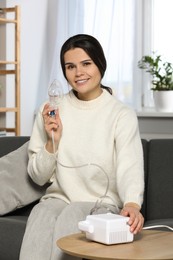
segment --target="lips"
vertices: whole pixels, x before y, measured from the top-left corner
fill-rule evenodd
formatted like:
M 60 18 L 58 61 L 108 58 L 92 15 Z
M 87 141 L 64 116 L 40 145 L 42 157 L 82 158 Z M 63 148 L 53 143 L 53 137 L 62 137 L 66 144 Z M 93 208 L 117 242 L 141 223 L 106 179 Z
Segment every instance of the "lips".
M 87 82 L 89 80 L 87 79 L 81 79 L 83 80 L 78 80 L 74 82 L 78 84 L 83 84 Z

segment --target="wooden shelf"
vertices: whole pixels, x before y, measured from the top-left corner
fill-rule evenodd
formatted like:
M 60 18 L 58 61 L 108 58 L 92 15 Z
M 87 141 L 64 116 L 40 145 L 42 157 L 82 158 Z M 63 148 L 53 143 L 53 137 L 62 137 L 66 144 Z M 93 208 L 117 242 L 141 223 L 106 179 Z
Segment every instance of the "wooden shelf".
M 1 107 L 0 106 L 0 111 L 1 113 L 12 112 L 17 112 L 18 110 L 17 106 L 16 108 L 11 108 L 3 107 L 5 108 Z
M 14 70 L 0 70 L 0 75 L 14 74 L 17 72 Z
M 16 20 L 7 19 L 3 18 L 0 18 L 0 23 L 16 23 L 16 25 L 18 21 Z
M 0 113 L 4 113 L 11 112 L 15 113 L 15 124 L 14 128 L 0 128 L 0 130 L 2 130 L 8 132 L 14 132 L 18 137 L 20 134 L 20 9 L 19 5 L 14 7 L 6 8 L 0 8 L 0 12 L 3 17 L 0 17 L 0 26 L 5 24 L 12 23 L 14 24 L 14 28 L 15 42 L 14 41 L 15 46 L 15 50 L 14 61 L 10 61 L 0 60 L 0 75 L 2 75 L 6 76 L 12 74 L 14 74 L 15 95 L 15 106 L 13 107 L 0 107 Z M 14 19 L 8 19 L 8 15 L 7 14 L 11 12 L 15 13 L 14 14 Z M 11 69 L 6 69 L 4 65 L 12 65 L 15 67 Z M 8 95 L 8 93 L 5 94 Z
M 1 61 L 0 59 L 0 65 L 10 65 L 8 64 L 13 65 L 15 65 L 19 63 L 16 61 Z
M 0 131 L 9 132 L 7 133 L 15 132 L 15 128 L 0 128 Z

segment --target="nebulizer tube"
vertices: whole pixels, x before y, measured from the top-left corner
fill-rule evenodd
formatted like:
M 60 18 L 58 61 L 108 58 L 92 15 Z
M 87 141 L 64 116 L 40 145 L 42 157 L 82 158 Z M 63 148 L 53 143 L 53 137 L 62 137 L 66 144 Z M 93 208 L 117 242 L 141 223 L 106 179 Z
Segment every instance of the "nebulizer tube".
M 96 202 L 94 206 L 90 211 L 90 215 L 102 213 L 106 213 L 109 212 L 113 213 L 117 213 L 119 212 L 119 208 L 117 207 L 115 203 L 112 199 L 112 198 L 107 195 L 109 187 L 109 179 L 108 175 L 104 169 L 99 165 L 95 163 L 88 163 L 81 165 L 72 166 L 68 166 L 63 164 L 57 160 L 57 163 L 61 166 L 65 168 L 71 169 L 75 169 L 80 168 L 94 166 L 100 169 L 103 174 L 105 175 L 107 182 L 107 183 L 104 195 L 100 196 Z M 106 199 L 110 201 L 110 199 L 112 203 L 110 204 L 104 202 L 105 198 Z
M 55 156 L 57 164 L 65 168 L 74 169 L 92 166 L 96 167 L 105 175 L 107 184 L 106 187 L 104 194 L 100 197 L 98 199 L 95 204 L 93 208 L 91 209 L 90 214 L 98 214 L 99 212 L 99 210 L 105 210 L 106 212 L 117 213 L 119 212 L 119 210 L 114 201 L 107 195 L 109 188 L 109 179 L 108 175 L 104 169 L 99 165 L 95 163 L 90 162 L 82 165 L 78 165 L 72 166 L 62 164 Z M 54 80 L 50 86 L 48 90 L 49 100 L 50 106 L 52 109 L 48 115 L 52 117 L 55 116 L 55 110 L 59 108 L 58 107 L 63 97 L 63 91 L 60 82 L 59 82 L 56 80 Z M 54 135 L 54 131 L 52 130 L 51 132 L 52 136 L 52 140 L 53 150 L 54 156 L 56 152 L 55 147 Z M 109 199 L 110 202 L 110 199 L 112 203 L 111 204 L 105 203 L 104 202 L 105 199 Z

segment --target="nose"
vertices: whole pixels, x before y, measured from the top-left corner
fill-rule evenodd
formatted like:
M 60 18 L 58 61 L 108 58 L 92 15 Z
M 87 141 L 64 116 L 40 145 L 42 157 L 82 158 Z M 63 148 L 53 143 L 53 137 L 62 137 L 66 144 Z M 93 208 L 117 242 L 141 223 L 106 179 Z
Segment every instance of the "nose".
M 76 66 L 76 76 L 79 76 L 83 74 L 84 72 L 84 70 L 82 66 L 81 65 L 77 65 L 79 66 Z

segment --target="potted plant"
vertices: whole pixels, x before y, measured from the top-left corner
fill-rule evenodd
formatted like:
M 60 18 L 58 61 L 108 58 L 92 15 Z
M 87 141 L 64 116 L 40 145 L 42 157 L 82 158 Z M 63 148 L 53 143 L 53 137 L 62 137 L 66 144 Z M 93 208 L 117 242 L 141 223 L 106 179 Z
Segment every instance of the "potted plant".
M 138 63 L 138 68 L 143 69 L 152 76 L 152 77 L 151 84 L 152 82 L 151 90 L 153 90 L 153 94 L 155 105 L 157 110 L 163 112 L 173 112 L 173 66 L 170 62 L 164 61 L 161 55 L 156 55 L 153 52 L 153 56 L 149 56 L 147 55 L 142 57 L 140 61 Z

